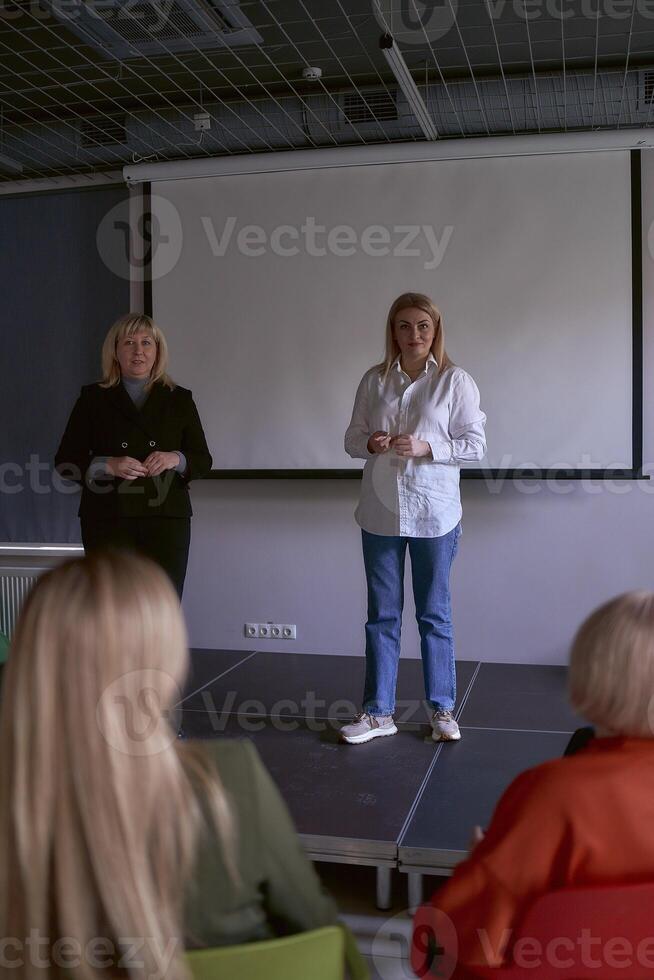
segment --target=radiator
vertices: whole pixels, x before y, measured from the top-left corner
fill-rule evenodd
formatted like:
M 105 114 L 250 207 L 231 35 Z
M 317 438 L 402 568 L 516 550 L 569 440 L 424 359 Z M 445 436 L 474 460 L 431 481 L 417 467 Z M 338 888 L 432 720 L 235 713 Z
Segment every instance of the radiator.
M 0 631 L 10 638 L 14 630 L 20 609 L 29 591 L 40 574 L 46 570 L 46 568 L 0 568 Z

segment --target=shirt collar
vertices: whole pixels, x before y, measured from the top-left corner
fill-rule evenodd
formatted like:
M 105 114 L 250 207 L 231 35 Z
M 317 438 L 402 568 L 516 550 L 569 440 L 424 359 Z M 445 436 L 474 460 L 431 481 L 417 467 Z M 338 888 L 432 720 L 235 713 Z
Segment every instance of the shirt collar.
M 426 362 L 425 369 L 425 374 L 432 363 L 437 369 L 438 363 L 434 357 L 432 352 L 430 351 Z M 402 371 L 400 363 L 401 359 L 401 354 L 398 354 L 393 363 L 391 367 L 395 369 L 400 372 Z

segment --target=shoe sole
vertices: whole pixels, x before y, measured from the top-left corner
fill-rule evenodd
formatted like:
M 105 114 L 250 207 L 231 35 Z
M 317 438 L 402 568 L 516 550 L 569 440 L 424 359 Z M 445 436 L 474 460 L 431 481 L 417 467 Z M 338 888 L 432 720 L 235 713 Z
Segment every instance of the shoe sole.
M 450 735 L 432 732 L 432 738 L 435 742 L 446 741 L 456 741 L 461 739 L 461 733 L 459 732 L 455 735 Z
M 390 736 L 396 734 L 398 730 L 395 725 L 378 729 L 374 729 L 361 735 L 355 736 L 347 736 L 341 735 L 341 740 L 349 744 L 361 744 L 378 737 Z

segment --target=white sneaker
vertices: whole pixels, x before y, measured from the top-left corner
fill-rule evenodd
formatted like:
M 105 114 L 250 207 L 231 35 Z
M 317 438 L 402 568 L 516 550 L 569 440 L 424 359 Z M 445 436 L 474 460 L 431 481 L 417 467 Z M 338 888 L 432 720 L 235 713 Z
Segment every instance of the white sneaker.
M 373 716 L 365 712 L 361 712 L 352 723 L 345 725 L 340 732 L 341 739 L 350 744 L 359 744 L 377 737 L 388 736 L 396 734 L 397 730 L 392 716 Z
M 443 710 L 438 710 L 434 712 L 431 720 L 432 730 L 432 737 L 434 741 L 448 741 L 459 740 L 461 737 L 459 727 L 451 711 Z

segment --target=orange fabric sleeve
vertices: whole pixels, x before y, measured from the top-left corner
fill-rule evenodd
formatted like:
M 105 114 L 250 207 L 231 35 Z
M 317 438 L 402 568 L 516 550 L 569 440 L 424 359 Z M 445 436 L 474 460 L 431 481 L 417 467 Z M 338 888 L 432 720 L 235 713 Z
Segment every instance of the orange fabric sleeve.
M 498 804 L 484 839 L 475 848 L 470 857 L 457 867 L 452 877 L 431 899 L 431 905 L 439 911 L 440 926 L 444 940 L 440 945 L 446 948 L 456 942 L 458 963 L 483 966 L 499 965 L 510 948 L 514 929 L 522 914 L 537 895 L 549 890 L 550 885 L 570 863 L 565 820 L 560 806 L 561 792 L 557 771 L 553 768 L 560 761 L 539 766 L 520 775 L 508 788 Z

